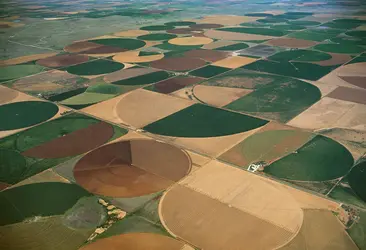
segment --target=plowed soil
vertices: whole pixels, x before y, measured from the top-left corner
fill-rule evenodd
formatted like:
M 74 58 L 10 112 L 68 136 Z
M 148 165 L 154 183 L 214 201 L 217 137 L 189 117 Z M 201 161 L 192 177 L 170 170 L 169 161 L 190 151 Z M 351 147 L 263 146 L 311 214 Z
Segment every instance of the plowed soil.
M 182 57 L 173 57 L 171 58 L 164 58 L 160 60 L 152 62 L 150 65 L 155 68 L 166 70 L 175 71 L 186 71 L 195 69 L 203 66 L 207 63 L 203 60 L 198 58 Z

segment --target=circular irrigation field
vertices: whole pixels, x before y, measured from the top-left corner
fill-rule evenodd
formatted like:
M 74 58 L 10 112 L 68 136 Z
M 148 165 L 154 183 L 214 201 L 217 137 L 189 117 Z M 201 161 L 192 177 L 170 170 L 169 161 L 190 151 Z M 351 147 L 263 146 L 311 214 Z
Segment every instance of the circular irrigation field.
M 72 66 L 71 66 L 66 69 L 68 73 L 85 76 L 98 75 L 104 74 L 111 73 L 115 71 L 123 69 L 125 65 L 120 63 L 111 61 L 103 60 L 96 60 L 94 61 L 90 61 L 85 63 Z
M 113 197 L 133 197 L 145 195 L 162 191 L 188 174 L 191 168 L 191 163 L 189 158 L 185 152 L 171 145 L 151 140 L 131 140 L 118 142 L 101 147 L 87 154 L 75 165 L 74 172 L 74 176 L 78 184 L 93 193 Z
M 59 109 L 58 106 L 52 103 L 39 101 L 25 101 L 23 102 L 19 102 L 7 104 L 0 106 L 0 117 L 3 117 L 0 121 L 0 131 L 19 129 L 31 126 L 45 121 L 51 118 L 57 114 Z
M 352 169 L 348 176 L 348 180 L 350 185 L 352 189 L 362 200 L 366 202 L 366 187 L 365 183 L 366 177 L 366 161 L 364 161 L 352 168 Z

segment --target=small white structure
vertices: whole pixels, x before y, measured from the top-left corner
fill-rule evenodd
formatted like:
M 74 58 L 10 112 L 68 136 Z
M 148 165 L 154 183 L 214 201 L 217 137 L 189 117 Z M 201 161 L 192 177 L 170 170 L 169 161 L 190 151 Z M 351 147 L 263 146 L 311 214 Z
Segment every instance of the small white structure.
M 266 162 L 262 161 L 254 163 L 253 163 L 248 166 L 247 170 L 253 172 L 255 172 L 261 169 L 261 168 L 263 169 L 267 164 Z

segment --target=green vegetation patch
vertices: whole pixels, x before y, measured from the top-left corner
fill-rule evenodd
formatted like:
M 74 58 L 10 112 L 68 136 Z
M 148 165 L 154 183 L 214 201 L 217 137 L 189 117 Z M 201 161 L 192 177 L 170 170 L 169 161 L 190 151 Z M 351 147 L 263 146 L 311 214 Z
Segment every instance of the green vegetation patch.
M 130 50 L 134 50 L 145 46 L 146 44 L 145 42 L 140 40 L 128 38 L 110 38 L 106 39 L 103 39 L 91 40 L 91 42 L 103 45 L 117 47 L 124 49 Z
M 297 61 L 312 61 L 314 62 L 328 60 L 332 58 L 332 56 L 326 53 L 323 53 L 318 51 L 299 49 L 295 50 L 293 50 L 283 51 L 269 57 L 268 58 L 269 60 L 274 61 L 280 62 Z
M 155 34 L 150 34 L 144 35 L 137 37 L 138 39 L 150 41 L 156 41 L 167 40 L 172 39 L 177 37 L 176 35 L 164 33 L 153 33 Z
M 341 182 L 334 188 L 333 189 L 329 195 L 331 198 L 342 202 L 346 204 L 351 204 L 358 207 L 362 208 L 366 208 L 366 202 L 362 201 L 353 191 L 350 187 L 348 183 L 349 182 L 343 183 L 343 178 Z
M 188 73 L 191 75 L 199 77 L 208 78 L 221 74 L 227 71 L 232 70 L 227 68 L 212 65 L 208 65 L 190 72 Z
M 273 15 L 274 14 L 264 13 L 249 13 L 245 14 L 245 16 L 258 17 L 272 17 Z
M 283 23 L 287 21 L 287 19 L 283 18 L 277 18 L 275 15 L 274 17 L 270 17 L 263 19 L 256 20 L 258 21 L 256 22 L 265 23 Z
M 107 217 L 104 209 L 98 202 L 98 198 L 94 196 L 81 197 L 83 198 L 78 200 L 76 204 L 68 210 L 66 212 L 63 216 L 63 223 L 68 227 L 74 229 L 92 229 L 97 227 L 103 223 Z
M 125 67 L 124 64 L 119 63 L 117 62 L 99 59 L 99 60 L 92 61 L 68 67 L 66 69 L 67 72 L 72 74 L 81 75 L 97 75 L 110 73 L 119 70 L 123 69 Z
M 177 45 L 171 44 L 167 42 L 157 45 L 153 46 L 155 47 L 163 50 L 172 51 L 186 51 L 201 48 L 202 46 L 203 45 L 186 46 L 182 45 Z
M 291 119 L 309 107 L 321 98 L 321 93 L 318 88 L 311 84 L 298 80 L 286 78 L 282 78 L 281 80 L 276 80 L 269 84 L 264 85 L 249 94 L 244 96 L 225 106 L 228 109 L 241 112 L 260 113 L 274 113 L 273 116 L 278 118 L 276 119 L 282 122 L 285 122 Z
M 151 26 L 145 26 L 140 28 L 141 30 L 152 31 L 160 31 L 174 29 L 174 26 L 170 25 L 153 25 Z
M 6 104 L 0 106 L 0 118 L 1 116 L 0 125 L 0 131 L 12 130 L 17 129 L 28 127 L 45 121 L 51 118 L 58 113 L 59 107 L 54 104 L 49 102 L 33 101 L 26 101 L 22 102 L 18 102 Z
M 352 19 L 337 19 L 330 22 L 323 24 L 322 25 L 322 26 L 339 29 L 353 29 L 361 25 L 366 23 L 364 20 Z
M 361 38 L 366 38 L 366 31 L 351 31 L 344 33 L 349 36 Z
M 311 30 L 304 30 L 306 31 L 302 31 L 289 34 L 288 36 L 294 38 L 307 40 L 316 41 L 320 42 L 325 40 L 330 39 L 337 36 L 339 34 L 326 33 L 322 33 Z
M 183 137 L 211 137 L 229 135 L 247 131 L 257 128 L 266 124 L 268 121 L 249 116 L 236 113 L 200 104 L 195 104 L 169 116 L 144 127 L 144 130 L 149 132 L 168 136 Z
M 354 54 L 358 54 L 363 52 L 364 50 L 365 52 L 365 48 L 355 45 L 348 44 L 350 45 L 344 44 L 319 44 L 313 47 L 315 49 L 326 52 L 337 53 Z
M 363 250 L 366 249 L 366 212 L 364 211 L 360 211 L 359 217 L 361 218 L 348 229 L 347 230 L 348 233 L 359 248 L 359 249 Z
M 268 28 L 256 28 L 238 27 L 231 27 L 227 28 L 221 28 L 217 30 L 241 33 L 253 34 L 262 35 L 280 37 L 278 36 L 283 36 L 289 33 L 289 32 L 281 30 L 277 30 Z
M 2 212 L 0 216 L 0 226 L 21 222 L 36 216 L 48 216 L 64 214 L 67 210 L 74 206 L 80 198 L 92 195 L 77 185 L 55 182 L 46 182 L 44 183 L 38 183 L 20 186 L 6 190 L 0 193 L 0 205 L 2 208 Z
M 321 66 L 316 64 L 301 62 L 281 62 L 264 60 L 260 60 L 251 64 L 243 66 L 244 69 L 254 70 L 255 71 L 266 72 L 281 75 L 288 76 L 305 79 L 310 80 L 317 80 L 324 76 L 333 70 L 337 66 Z
M 321 181 L 332 180 L 343 176 L 348 173 L 353 164 L 353 158 L 350 152 L 343 146 L 337 142 L 329 138 L 318 135 L 295 152 L 273 163 L 264 169 L 264 172 L 282 179 L 305 181 Z
M 83 93 L 86 91 L 87 87 L 82 87 L 84 88 L 80 88 L 66 92 L 51 96 L 47 98 L 49 100 L 55 102 L 64 100 Z
M 352 37 L 346 36 L 348 37 L 336 37 L 331 39 L 330 38 L 331 42 L 347 46 L 351 46 L 366 45 L 366 39 L 360 39 L 353 37 Z
M 26 169 L 26 161 L 24 157 L 19 153 L 18 152 L 13 150 L 3 149 L 0 148 L 0 181 L 4 183 L 13 183 L 17 181 L 19 175 L 20 176 Z
M 227 51 L 235 51 L 245 49 L 249 47 L 250 46 L 245 43 L 238 43 L 230 45 L 229 45 L 217 48 L 214 50 Z
M 167 26 L 188 26 L 196 24 L 196 22 L 186 21 L 174 21 L 172 22 L 168 22 L 164 24 Z
M 321 23 L 316 21 L 312 21 L 300 20 L 290 20 L 292 21 L 288 21 L 287 23 L 295 25 L 306 26 L 313 26 L 320 25 Z
M 138 76 L 122 80 L 114 82 L 112 82 L 112 84 L 128 86 L 133 85 L 144 85 L 153 83 L 161 81 L 171 77 L 171 74 L 165 71 L 156 71 L 158 72 L 154 72 L 147 74 Z
M 271 28 L 281 30 L 291 31 L 294 30 L 302 30 L 307 28 L 304 26 L 297 25 L 291 24 L 279 24 L 277 25 L 272 25 Z
M 46 68 L 42 66 L 33 64 L 23 64 L 21 65 L 15 65 L 0 67 L 0 82 L 3 82 L 27 76 L 39 73 L 46 70 Z
M 366 177 L 366 161 L 363 161 L 357 165 L 353 168 L 352 169 L 348 176 L 349 183 L 353 190 L 357 195 L 359 197 L 364 201 L 366 202 L 366 187 L 365 183 Z

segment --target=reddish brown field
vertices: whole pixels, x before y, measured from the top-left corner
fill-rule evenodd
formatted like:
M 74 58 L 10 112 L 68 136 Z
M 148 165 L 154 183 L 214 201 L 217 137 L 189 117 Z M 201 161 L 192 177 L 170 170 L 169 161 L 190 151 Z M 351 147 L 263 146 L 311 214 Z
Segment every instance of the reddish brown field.
M 333 91 L 329 94 L 327 96 L 332 98 L 341 100 L 353 102 L 355 103 L 366 104 L 366 90 L 357 89 L 344 87 L 339 87 Z
M 52 158 L 60 158 L 77 155 L 87 152 L 105 143 L 112 137 L 114 132 L 113 127 L 109 124 L 104 122 L 100 122 L 86 128 L 75 131 L 64 136 L 59 137 L 48 142 L 42 144 L 36 147 L 30 149 L 22 153 L 25 156 L 37 158 L 43 158 L 47 159 Z
M 341 79 L 355 86 L 366 89 L 366 77 L 364 76 L 339 76 Z
M 174 77 L 176 78 L 171 78 L 160 82 L 155 84 L 154 86 L 156 91 L 158 91 L 160 93 L 168 94 L 185 87 L 191 85 L 195 84 L 203 80 L 202 78 L 194 77 Z
M 213 62 L 221 60 L 228 57 L 231 54 L 229 53 L 220 51 L 210 50 L 192 50 L 185 53 L 185 56 L 192 58 L 199 58 L 209 62 Z
M 64 48 L 65 51 L 68 52 L 73 53 L 77 53 L 93 49 L 104 46 L 96 43 L 86 41 L 82 41 L 80 42 L 76 42 L 69 45 Z
M 206 63 L 205 61 L 199 58 L 181 57 L 177 58 L 166 58 L 156 61 L 152 62 L 150 65 L 155 68 L 166 70 L 175 71 L 183 71 L 192 70 L 201 67 L 202 67 L 207 64 Z
M 291 38 L 281 38 L 277 39 L 273 39 L 267 42 L 269 44 L 275 46 L 293 48 L 306 48 L 314 46 L 318 43 L 317 42 L 306 40 Z
M 64 67 L 77 64 L 78 64 L 89 61 L 88 60 L 88 56 L 84 55 L 79 55 L 69 54 L 65 54 L 67 55 L 62 55 L 54 56 L 43 59 L 37 61 L 37 64 L 47 67 L 53 68 L 56 67 Z

